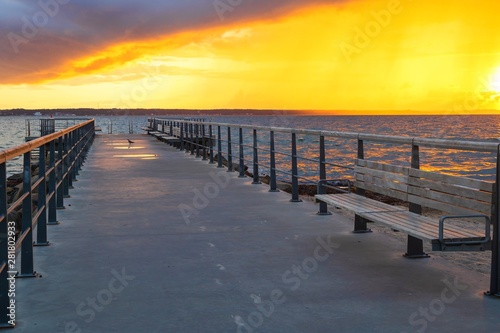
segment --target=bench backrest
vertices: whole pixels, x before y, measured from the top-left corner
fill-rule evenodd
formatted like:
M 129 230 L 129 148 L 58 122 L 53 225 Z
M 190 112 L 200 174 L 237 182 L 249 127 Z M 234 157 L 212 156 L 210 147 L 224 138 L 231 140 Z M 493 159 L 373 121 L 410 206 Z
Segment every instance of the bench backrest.
M 355 166 L 355 187 L 423 206 L 436 209 L 457 215 L 465 215 L 481 213 L 490 216 L 492 215 L 494 186 L 492 182 L 462 177 L 448 175 L 405 167 L 358 159 Z

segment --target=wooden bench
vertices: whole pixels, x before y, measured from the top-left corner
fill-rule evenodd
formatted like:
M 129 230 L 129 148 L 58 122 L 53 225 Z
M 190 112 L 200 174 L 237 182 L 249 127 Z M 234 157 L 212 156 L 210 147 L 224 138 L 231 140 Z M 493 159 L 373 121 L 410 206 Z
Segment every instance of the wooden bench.
M 168 135 L 168 134 L 159 131 L 155 131 L 151 129 L 148 132 L 148 134 L 153 136 L 158 140 L 166 143 L 177 148 L 179 148 L 179 147 L 181 143 L 181 139 L 177 137 Z
M 405 256 L 413 258 L 428 256 L 423 252 L 422 241 L 432 242 L 432 251 L 480 251 L 491 250 L 490 223 L 494 209 L 494 183 L 474 179 L 447 175 L 433 172 L 359 159 L 355 162 L 354 175 L 354 183 L 357 193 L 352 193 L 350 189 L 332 194 L 324 194 L 326 188 L 331 188 L 328 184 L 329 180 L 321 180 L 318 184 L 318 194 L 315 199 L 320 203 L 320 214 L 328 213 L 327 205 L 343 208 L 356 213 L 354 232 L 370 232 L 366 225 L 368 221 L 384 224 L 395 230 L 408 234 L 408 250 Z M 404 207 L 387 204 L 364 196 L 365 190 L 410 203 L 410 211 Z M 475 230 L 467 226 L 454 225 L 453 221 L 466 219 L 479 220 L 484 223 L 484 231 Z M 450 214 L 435 219 L 420 215 L 421 206 L 435 209 Z
M 168 144 L 172 146 L 177 147 L 179 146 L 181 142 L 180 138 L 177 138 L 177 137 L 164 134 L 162 135 L 160 135 L 156 136 L 158 140 L 159 140 Z

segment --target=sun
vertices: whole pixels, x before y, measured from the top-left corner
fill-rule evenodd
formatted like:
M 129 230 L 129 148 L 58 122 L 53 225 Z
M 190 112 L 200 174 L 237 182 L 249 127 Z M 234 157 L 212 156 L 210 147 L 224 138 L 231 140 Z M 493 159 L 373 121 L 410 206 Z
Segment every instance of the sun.
M 494 72 L 491 78 L 490 83 L 490 89 L 495 92 L 500 93 L 500 68 L 497 68 Z

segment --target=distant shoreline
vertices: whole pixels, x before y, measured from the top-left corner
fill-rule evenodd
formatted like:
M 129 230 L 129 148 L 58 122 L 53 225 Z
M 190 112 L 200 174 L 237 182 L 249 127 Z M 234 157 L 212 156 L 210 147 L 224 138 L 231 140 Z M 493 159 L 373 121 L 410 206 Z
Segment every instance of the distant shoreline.
M 306 116 L 469 116 L 492 115 L 498 115 L 500 111 L 496 110 L 481 110 L 474 113 L 466 114 L 454 111 L 424 111 L 406 110 L 394 111 L 372 110 L 288 110 L 262 109 L 140 109 L 100 109 L 86 108 L 64 109 L 28 109 L 18 108 L 16 109 L 4 109 L 0 110 L 0 116 L 36 116 L 35 113 L 41 113 L 42 117 L 51 115 L 56 116 L 179 116 L 183 117 L 188 116 L 258 116 L 296 116 L 301 115 Z

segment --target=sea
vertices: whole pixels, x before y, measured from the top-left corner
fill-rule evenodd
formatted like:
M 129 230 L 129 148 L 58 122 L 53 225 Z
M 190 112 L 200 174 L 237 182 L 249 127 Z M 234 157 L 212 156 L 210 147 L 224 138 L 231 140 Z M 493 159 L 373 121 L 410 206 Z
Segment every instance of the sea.
M 275 115 L 263 116 L 242 115 L 234 116 L 198 116 L 206 121 L 226 123 L 323 130 L 402 136 L 487 141 L 500 143 L 500 115 L 458 115 L 420 116 L 332 116 L 288 115 L 277 112 Z M 434 149 L 420 149 L 421 168 L 461 176 L 493 181 L 496 156 L 492 153 Z M 356 155 L 356 141 L 343 139 L 327 141 L 327 151 L 328 173 L 330 177 L 343 176 L 343 168 L 337 165 L 350 165 Z M 147 125 L 148 116 L 95 116 L 96 124 L 103 134 L 142 133 L 141 128 Z M 37 121 L 38 117 L 25 117 L 8 116 L 0 118 L 0 151 L 24 143 L 26 135 L 27 119 L 32 123 Z M 301 182 L 307 183 L 317 181 L 317 162 L 311 161 L 319 156 L 318 137 L 298 136 L 298 155 L 306 158 L 299 160 L 299 171 Z M 409 165 L 412 151 L 408 148 L 395 145 L 367 144 L 365 148 L 367 158 L 394 164 Z M 276 140 L 277 160 L 278 177 L 286 181 L 290 167 L 290 135 L 277 133 Z M 9 175 L 21 171 L 20 157 L 7 163 Z M 263 173 L 270 173 L 266 167 L 269 153 L 259 156 Z M 269 140 L 267 132 L 259 135 L 259 146 L 265 148 Z M 253 157 L 250 147 L 245 147 L 245 160 L 248 165 Z M 246 145 L 251 145 L 252 135 L 251 131 L 246 131 L 244 140 Z M 237 160 L 237 145 L 233 147 L 234 160 Z M 237 139 L 237 127 L 233 131 L 233 140 Z M 222 150 L 227 152 L 227 143 Z M 183 114 L 180 119 L 188 118 Z

